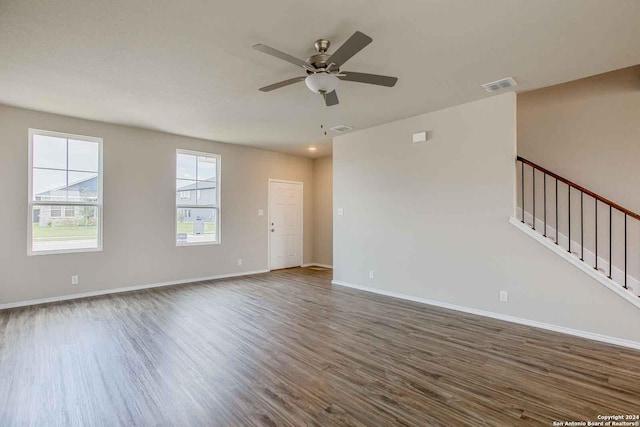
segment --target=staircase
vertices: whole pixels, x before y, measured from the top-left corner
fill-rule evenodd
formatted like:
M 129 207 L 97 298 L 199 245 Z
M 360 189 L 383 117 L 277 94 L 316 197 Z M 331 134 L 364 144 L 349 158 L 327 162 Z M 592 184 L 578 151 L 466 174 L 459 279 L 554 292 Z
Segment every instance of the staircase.
M 632 303 L 640 308 L 640 215 L 623 207 L 524 158 L 518 156 L 516 161 L 517 189 L 517 203 L 515 215 L 511 222 L 528 234 Z

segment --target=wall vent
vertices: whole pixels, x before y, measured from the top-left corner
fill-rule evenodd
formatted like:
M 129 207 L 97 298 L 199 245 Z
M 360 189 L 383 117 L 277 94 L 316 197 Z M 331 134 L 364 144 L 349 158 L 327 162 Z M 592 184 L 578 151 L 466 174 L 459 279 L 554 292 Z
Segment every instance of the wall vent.
M 496 81 L 484 84 L 481 86 L 488 92 L 492 92 L 508 88 L 515 87 L 517 84 L 515 80 L 511 77 L 506 78 L 502 79 Z
M 339 126 L 332 127 L 331 130 L 336 131 L 334 132 L 342 133 L 353 129 L 352 127 L 345 125 L 337 125 Z

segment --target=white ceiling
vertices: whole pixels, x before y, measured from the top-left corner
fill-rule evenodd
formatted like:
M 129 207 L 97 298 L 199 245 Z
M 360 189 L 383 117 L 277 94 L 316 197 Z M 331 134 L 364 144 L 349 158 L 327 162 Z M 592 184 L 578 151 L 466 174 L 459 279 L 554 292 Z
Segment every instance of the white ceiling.
M 313 143 L 320 148 L 313 157 L 330 153 L 331 145 L 321 128 L 344 124 L 359 129 L 489 96 L 479 84 L 509 76 L 516 77 L 521 92 L 640 63 L 640 0 L 334 0 L 312 1 L 290 0 L 249 1 L 163 0 L 56 1 L 0 0 L 0 103 L 91 119 L 148 128 L 184 135 L 308 155 L 307 147 Z M 345 82 L 338 89 L 340 105 L 325 108 L 320 99 L 301 83 L 268 93 L 258 92 L 259 87 L 302 74 L 301 69 L 251 49 L 255 43 L 267 44 L 304 59 L 314 52 L 313 43 L 318 37 L 330 38 L 335 49 L 357 29 L 371 36 L 375 41 L 341 68 L 347 70 L 399 76 L 395 89 Z

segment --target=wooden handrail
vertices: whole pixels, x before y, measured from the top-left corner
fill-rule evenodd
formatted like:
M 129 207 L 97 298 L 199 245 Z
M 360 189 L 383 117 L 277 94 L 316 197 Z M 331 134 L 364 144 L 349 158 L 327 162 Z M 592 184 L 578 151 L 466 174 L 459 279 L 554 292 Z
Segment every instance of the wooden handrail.
M 517 156 L 517 160 L 534 168 L 541 171 L 547 175 L 548 175 L 594 198 L 635 219 L 640 221 L 640 214 L 636 213 L 593 192 L 581 186 L 546 169 L 520 156 Z

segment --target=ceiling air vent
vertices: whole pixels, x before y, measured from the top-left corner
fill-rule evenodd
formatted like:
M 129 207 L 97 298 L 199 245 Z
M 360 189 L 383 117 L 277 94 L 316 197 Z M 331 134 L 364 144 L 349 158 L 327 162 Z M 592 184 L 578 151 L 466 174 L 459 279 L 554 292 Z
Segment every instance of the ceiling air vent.
M 488 92 L 492 92 L 497 91 L 503 89 L 514 87 L 517 85 L 516 81 L 512 77 L 508 77 L 500 80 L 484 84 L 481 86 Z
M 339 126 L 332 127 L 331 130 L 336 131 L 334 132 L 342 133 L 353 129 L 352 127 L 345 125 L 337 125 Z

